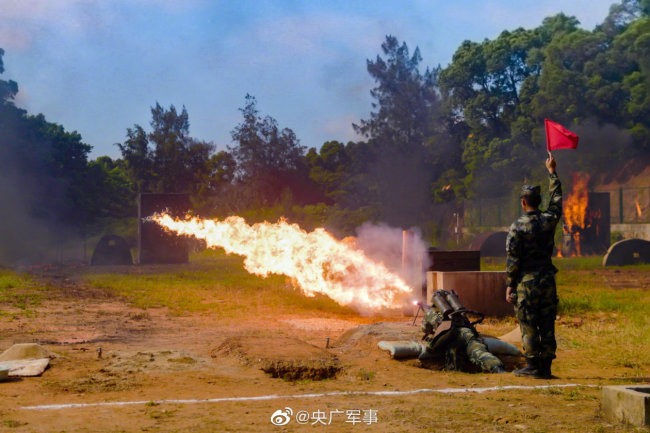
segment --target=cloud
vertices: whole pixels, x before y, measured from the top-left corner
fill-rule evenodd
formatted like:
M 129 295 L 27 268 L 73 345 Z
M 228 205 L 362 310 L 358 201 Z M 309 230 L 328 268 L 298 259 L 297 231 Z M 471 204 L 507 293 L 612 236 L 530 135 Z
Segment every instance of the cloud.
M 249 23 L 247 29 L 235 35 L 238 45 L 243 45 L 250 48 L 257 59 L 267 63 L 272 63 L 284 56 L 307 56 L 325 61 L 337 57 L 342 53 L 375 50 L 383 37 L 383 31 L 375 20 L 360 16 L 325 13 L 311 13 L 300 15 L 296 14 L 255 20 Z M 250 51 L 241 55 L 250 56 Z
M 23 51 L 29 48 L 32 42 L 32 35 L 23 28 L 18 26 L 5 25 L 7 26 L 0 27 L 0 47 L 8 51 Z
M 94 0 L 0 0 L 0 21 L 3 25 L 0 29 L 0 46 L 11 50 L 22 51 L 28 50 L 35 43 L 49 33 L 70 35 L 81 39 L 89 33 L 112 28 L 114 23 L 123 21 L 126 16 L 131 13 L 133 8 L 143 8 L 151 10 L 162 10 L 168 13 L 181 13 L 192 9 L 205 2 L 205 0 L 140 0 L 136 3 L 125 0 L 104 1 Z
M 360 140 L 364 138 L 357 134 L 352 127 L 352 123 L 359 123 L 358 115 L 346 114 L 346 115 L 330 120 L 323 124 L 320 128 L 322 132 L 336 140 L 344 142 Z
M 564 0 L 552 0 L 543 2 L 521 1 L 516 5 L 509 1 L 497 0 L 488 0 L 475 4 L 475 15 L 482 16 L 496 28 L 503 30 L 508 29 L 513 29 L 518 27 L 531 28 L 539 26 L 544 18 L 561 13 L 576 17 L 584 28 L 590 29 L 601 22 L 606 15 L 613 0 L 575 0 L 568 2 Z M 467 10 L 463 8 L 458 8 L 456 16 L 469 20 L 473 20 L 473 15 L 467 14 Z
M 25 108 L 28 104 L 30 99 L 29 94 L 24 87 L 20 86 L 19 85 L 19 90 L 17 94 L 15 95 L 14 102 L 16 106 Z
M 78 0 L 0 0 L 2 4 L 0 8 L 0 20 L 4 24 L 0 34 L 0 44 L 8 49 L 19 51 L 26 51 L 38 40 L 42 38 L 49 32 L 73 34 L 81 34 L 87 29 L 96 28 L 97 20 L 92 17 L 98 17 L 105 12 L 101 10 L 96 10 L 98 3 Z

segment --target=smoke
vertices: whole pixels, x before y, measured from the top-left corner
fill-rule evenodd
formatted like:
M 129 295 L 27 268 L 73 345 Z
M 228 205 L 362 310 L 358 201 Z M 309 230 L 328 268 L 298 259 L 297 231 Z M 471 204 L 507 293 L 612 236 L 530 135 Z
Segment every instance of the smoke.
M 560 154 L 559 165 L 561 161 L 563 167 L 573 167 L 577 170 L 591 173 L 593 181 L 603 180 L 608 184 L 614 176 L 633 175 L 635 167 L 630 167 L 622 173 L 612 172 L 613 167 L 619 167 L 625 162 L 630 161 L 632 146 L 632 138 L 629 132 L 611 124 L 599 124 L 593 120 L 587 120 L 571 129 L 580 137 L 578 151 L 567 150 Z M 594 178 L 593 174 L 606 174 L 605 179 Z
M 52 185 L 45 195 L 42 186 L 31 178 L 32 171 L 26 170 L 22 172 L 8 168 L 8 159 L 3 158 L 0 168 L 0 203 L 2 203 L 3 217 L 0 226 L 0 264 L 15 266 L 60 261 L 69 257 L 70 252 L 62 248 L 64 244 L 70 244 L 73 239 L 74 230 L 57 222 L 54 216 L 56 205 L 61 199 L 62 191 L 55 179 L 48 178 L 44 180 Z M 75 258 L 82 259 L 81 244 L 77 241 L 78 251 Z M 48 203 L 52 205 L 49 211 L 41 211 Z
M 396 226 L 406 227 L 418 224 L 428 219 L 426 214 L 431 204 L 431 196 L 429 190 L 432 179 L 432 172 L 431 167 L 424 163 L 424 155 L 416 153 L 410 154 L 395 149 L 380 151 L 377 159 L 370 169 L 370 182 L 375 182 L 380 195 L 378 202 L 381 214 L 381 220 Z
M 408 229 L 407 260 L 403 267 L 403 250 L 404 234 L 402 229 L 393 227 L 383 223 L 375 224 L 366 222 L 357 229 L 356 247 L 362 250 L 366 256 L 377 262 L 384 264 L 389 270 L 401 276 L 407 284 L 413 288 L 416 294 L 424 280 L 424 272 L 428 265 L 428 259 L 427 248 L 419 228 Z
M 48 174 L 46 153 L 47 142 L 35 131 L 29 128 L 24 116 L 12 115 L 18 113 L 11 107 L 0 107 L 0 188 L 0 200 L 2 212 L 2 218 L 0 226 L 0 265 L 18 266 L 74 259 L 79 260 L 83 259 L 83 245 L 77 238 L 78 233 L 76 228 L 62 222 L 61 213 L 66 201 L 66 181 Z M 25 140 L 26 132 L 31 133 L 30 141 Z M 76 251 L 70 251 L 67 247 L 74 244 Z

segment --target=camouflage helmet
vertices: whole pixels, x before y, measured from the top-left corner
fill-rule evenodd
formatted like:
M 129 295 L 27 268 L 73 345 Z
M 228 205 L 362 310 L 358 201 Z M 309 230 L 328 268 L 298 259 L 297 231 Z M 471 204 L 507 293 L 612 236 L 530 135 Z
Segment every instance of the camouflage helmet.
M 520 198 L 522 198 L 527 197 L 525 198 L 541 197 L 541 189 L 539 185 L 534 186 L 530 185 L 524 185 L 522 188 Z

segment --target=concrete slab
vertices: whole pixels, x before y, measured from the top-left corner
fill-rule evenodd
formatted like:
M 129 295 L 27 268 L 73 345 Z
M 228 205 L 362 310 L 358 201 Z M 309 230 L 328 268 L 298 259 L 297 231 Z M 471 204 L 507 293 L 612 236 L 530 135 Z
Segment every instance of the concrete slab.
M 650 425 L 650 385 L 626 385 L 622 386 L 607 386 L 603 388 L 602 401 L 602 407 L 605 414 L 608 418 L 632 425 L 641 426 L 645 426 Z
M 513 306 L 505 301 L 506 278 L 506 272 L 468 271 L 466 272 L 427 272 L 427 302 L 430 302 L 433 291 L 443 289 L 449 291 L 453 290 L 457 292 L 461 301 L 466 308 L 475 310 L 483 313 L 487 316 L 494 316 L 498 317 L 515 315 Z
M 41 359 L 29 359 L 6 361 L 0 362 L 0 370 L 8 369 L 8 376 L 25 377 L 40 376 L 48 367 L 50 360 L 49 358 L 43 358 Z

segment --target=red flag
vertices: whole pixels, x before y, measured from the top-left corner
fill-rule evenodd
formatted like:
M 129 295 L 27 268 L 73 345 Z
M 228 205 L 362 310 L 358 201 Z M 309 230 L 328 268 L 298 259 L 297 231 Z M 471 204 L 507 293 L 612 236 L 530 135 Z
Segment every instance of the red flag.
M 558 149 L 573 149 L 577 148 L 579 137 L 559 124 L 546 119 L 545 120 L 545 124 L 547 144 L 547 151 L 550 151 Z

